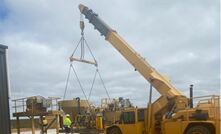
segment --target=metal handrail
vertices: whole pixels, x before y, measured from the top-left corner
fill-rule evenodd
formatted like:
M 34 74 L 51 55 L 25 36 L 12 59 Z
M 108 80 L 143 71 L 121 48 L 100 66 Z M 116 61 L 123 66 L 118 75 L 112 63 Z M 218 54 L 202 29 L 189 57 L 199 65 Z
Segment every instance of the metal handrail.
M 15 104 L 11 107 L 15 109 L 14 110 L 15 113 L 20 112 L 25 112 L 26 110 L 27 105 L 26 104 L 26 100 L 31 97 L 29 97 L 25 98 L 14 99 L 11 101 Z M 57 110 L 59 107 L 58 103 L 58 99 L 61 99 L 57 97 L 48 97 L 48 98 L 51 102 L 51 104 L 49 108 L 48 106 L 48 110 Z M 33 97 L 37 97 L 35 96 L 30 96 Z

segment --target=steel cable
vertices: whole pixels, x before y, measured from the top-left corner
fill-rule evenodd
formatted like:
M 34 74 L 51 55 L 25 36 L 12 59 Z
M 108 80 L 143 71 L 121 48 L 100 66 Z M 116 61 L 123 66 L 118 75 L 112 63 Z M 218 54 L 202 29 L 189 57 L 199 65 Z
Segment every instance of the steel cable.
M 82 39 L 82 36 L 78 43 L 73 52 L 71 55 L 71 58 L 73 56 L 77 49 Z
M 68 75 L 66 83 L 65 90 L 63 97 L 63 101 L 65 99 L 68 86 L 70 75 L 71 68 L 71 64 L 70 63 L 69 72 L 68 70 Z
M 71 63 L 71 67 L 76 77 L 80 87 L 83 93 L 85 98 L 87 101 L 89 107 L 90 107 L 87 96 L 86 95 L 82 85 L 78 76 L 72 64 Z
M 97 75 L 97 71 L 96 69 L 95 74 L 93 80 L 92 85 L 90 89 L 90 91 L 88 96 L 88 100 L 89 102 L 90 98 L 92 91 L 95 81 Z
M 89 51 L 93 58 L 96 63 L 97 63 L 97 62 L 94 55 L 93 54 L 86 40 L 84 39 L 86 45 Z
M 97 71 L 99 75 L 99 77 L 104 88 L 109 99 L 110 102 L 111 100 L 109 94 L 103 80 L 97 67 Z

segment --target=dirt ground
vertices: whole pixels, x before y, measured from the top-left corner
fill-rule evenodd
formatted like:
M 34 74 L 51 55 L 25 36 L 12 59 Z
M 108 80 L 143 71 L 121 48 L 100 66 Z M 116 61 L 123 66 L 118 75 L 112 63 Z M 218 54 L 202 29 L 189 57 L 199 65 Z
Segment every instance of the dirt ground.
M 31 130 L 29 129 L 22 129 L 20 130 L 21 132 L 19 133 L 24 134 L 32 134 Z M 56 134 L 56 129 L 49 129 L 47 132 L 47 134 Z M 17 134 L 17 130 L 15 129 L 13 129 L 12 132 L 12 134 Z M 35 133 L 36 134 L 40 134 L 40 130 L 36 130 Z M 74 134 L 81 134 L 79 133 L 71 133 Z M 87 134 L 89 134 L 88 131 Z M 63 134 L 65 133 L 60 133 Z M 104 133 L 99 133 L 102 134 Z M 85 132 L 83 133 L 85 134 Z M 92 132 L 91 134 L 93 134 Z
M 32 133 L 30 129 L 21 129 L 21 134 L 32 134 Z M 56 134 L 56 130 L 54 129 L 49 129 L 47 134 Z M 18 130 L 14 129 L 12 130 L 12 134 L 17 134 L 16 130 L 17 131 Z M 35 133 L 36 134 L 40 134 L 40 130 L 36 130 Z M 79 134 L 77 133 L 72 133 L 75 134 Z

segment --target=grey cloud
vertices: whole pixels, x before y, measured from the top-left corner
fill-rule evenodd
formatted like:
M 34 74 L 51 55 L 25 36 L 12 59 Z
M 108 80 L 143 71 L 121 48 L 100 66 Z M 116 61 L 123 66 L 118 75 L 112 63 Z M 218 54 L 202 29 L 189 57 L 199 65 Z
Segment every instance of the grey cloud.
M 212 93 L 216 94 L 220 93 L 220 75 L 219 26 L 219 1 L 197 0 L 178 1 L 174 0 L 165 1 L 161 0 L 153 1 L 129 1 L 124 0 L 120 1 L 88 1 L 69 1 L 71 0 L 61 1 L 57 0 L 51 1 L 33 1 L 23 0 L 17 1 L 9 0 L 6 4 L 9 11 L 8 15 L 4 20 L 0 20 L 1 27 L 0 29 L 1 43 L 9 46 L 9 60 L 12 96 L 16 98 L 39 94 L 46 96 L 63 96 L 69 65 L 68 59 L 80 38 L 78 3 L 82 3 L 93 9 L 106 22 L 114 29 L 136 50 L 160 72 L 167 75 L 171 79 L 172 83 L 186 95 L 188 95 L 189 84 L 195 83 L 195 91 L 197 95 Z M 135 105 L 145 106 L 148 99 L 149 90 L 149 85 L 138 72 L 135 72 L 133 67 L 108 43 L 100 35 L 86 19 L 85 37 L 91 48 L 99 64 L 99 69 L 112 98 L 122 96 L 126 98 L 130 98 Z M 74 65 L 85 88 L 88 95 L 95 69 L 94 67 L 76 63 Z M 84 98 L 76 79 L 72 73 L 67 98 L 73 98 L 79 96 Z M 95 87 L 92 93 L 92 101 L 98 104 L 101 98 L 106 96 L 105 92 L 98 78 Z M 155 90 L 154 100 L 160 95 Z

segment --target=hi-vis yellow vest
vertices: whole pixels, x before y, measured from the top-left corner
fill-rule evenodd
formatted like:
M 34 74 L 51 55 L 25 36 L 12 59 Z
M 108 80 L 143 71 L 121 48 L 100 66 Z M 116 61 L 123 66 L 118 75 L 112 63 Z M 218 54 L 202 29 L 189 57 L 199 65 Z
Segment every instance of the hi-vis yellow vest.
M 71 125 L 71 121 L 70 118 L 66 117 L 65 116 L 64 122 L 64 126 L 69 127 L 70 129 Z

